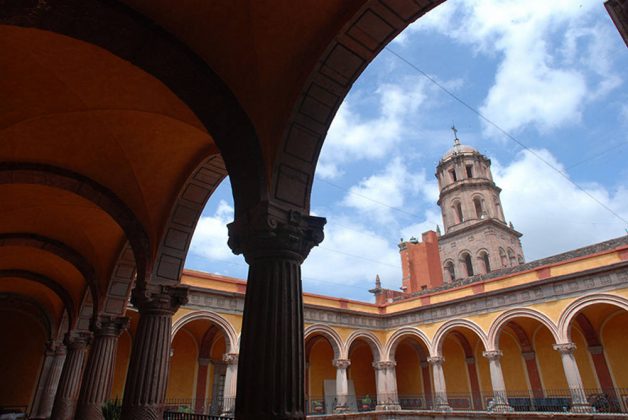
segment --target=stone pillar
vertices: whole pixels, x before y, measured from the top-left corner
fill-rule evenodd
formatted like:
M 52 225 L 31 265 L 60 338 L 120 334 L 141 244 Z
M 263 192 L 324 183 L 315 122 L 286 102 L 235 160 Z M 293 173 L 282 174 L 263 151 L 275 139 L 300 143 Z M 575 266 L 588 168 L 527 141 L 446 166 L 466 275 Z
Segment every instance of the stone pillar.
M 237 392 L 237 381 L 238 363 L 239 355 L 236 353 L 227 353 L 223 355 L 223 360 L 226 365 L 226 371 L 224 389 L 222 415 L 233 415 L 235 408 L 235 403 Z
M 560 353 L 565 375 L 572 399 L 572 403 L 571 412 L 587 412 L 591 411 L 591 407 L 588 403 L 574 354 L 577 346 L 573 343 L 563 343 L 559 344 L 554 344 L 552 347 Z
M 420 362 L 422 382 L 423 386 L 423 390 L 425 401 L 425 408 L 431 408 L 433 400 L 431 380 L 430 373 L 430 364 L 425 360 Z
M 336 366 L 336 406 L 333 411 L 337 413 L 342 413 L 348 411 L 348 394 L 349 390 L 348 388 L 347 369 L 351 363 L 349 359 L 335 359 L 332 363 L 335 368 Z
M 543 398 L 544 394 L 542 385 L 536 361 L 536 356 L 534 350 L 522 352 L 522 356 L 525 362 L 526 367 L 533 397 L 536 398 Z
M 438 356 L 434 357 L 429 357 L 427 360 L 432 367 L 432 374 L 434 382 L 434 402 L 433 406 L 434 410 L 449 411 L 452 410 L 448 403 L 444 373 L 442 365 L 445 360 L 442 356 Z
M 198 359 L 198 368 L 195 403 L 195 414 L 207 414 L 205 397 L 206 399 L 207 376 L 210 359 L 202 357 Z
M 56 393 L 63 367 L 66 356 L 66 348 L 63 344 L 56 341 L 51 341 L 47 344 L 46 355 L 46 359 L 40 380 L 41 384 L 38 393 L 37 403 L 32 412 L 31 418 L 48 418 L 51 414 Z
M 372 364 L 376 372 L 377 400 L 376 410 L 400 410 L 397 392 L 396 376 L 395 367 L 397 362 L 391 361 L 379 361 Z
M 124 395 L 122 413 L 122 419 L 160 419 L 162 415 L 167 383 L 170 354 L 172 316 L 181 305 L 187 303 L 188 288 L 184 287 L 154 286 L 155 290 L 139 289 L 137 287 L 133 290 L 131 302 L 139 309 L 139 321 L 133 342 L 132 351 L 127 376 Z
M 129 319 L 125 317 L 100 316 L 92 325 L 94 336 L 83 379 L 76 415 L 77 419 L 103 419 L 102 407 L 109 397 L 113 382 L 113 373 L 117 348 L 118 338 L 123 331 L 128 327 Z
M 514 410 L 509 406 L 500 360 L 503 354 L 501 350 L 495 350 L 493 351 L 484 351 L 483 356 L 488 359 L 491 381 L 493 392 L 493 399 L 492 404 L 490 407 L 490 411 L 501 412 L 509 412 Z
M 249 270 L 243 317 L 238 373 L 235 418 L 244 419 L 300 419 L 305 418 L 303 308 L 301 277 L 301 264 L 313 247 L 322 241 L 325 219 L 303 215 L 298 212 L 284 209 L 272 203 L 262 203 L 245 214 L 240 214 L 234 223 L 229 224 L 229 245 L 235 254 L 244 254 Z
M 67 350 L 66 358 L 61 375 L 54 402 L 51 418 L 53 420 L 73 420 L 75 411 L 81 384 L 84 363 L 87 347 L 91 338 L 91 334 L 83 332 L 71 332 L 66 335 L 64 340 Z

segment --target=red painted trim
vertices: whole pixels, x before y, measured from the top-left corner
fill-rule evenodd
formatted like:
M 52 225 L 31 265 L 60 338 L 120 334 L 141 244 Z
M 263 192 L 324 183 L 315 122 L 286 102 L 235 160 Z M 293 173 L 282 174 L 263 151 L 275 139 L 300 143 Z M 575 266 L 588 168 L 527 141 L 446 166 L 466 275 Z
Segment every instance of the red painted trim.
M 525 363 L 532 392 L 535 398 L 543 398 L 544 394 L 536 361 L 536 357 L 525 360 Z
M 204 411 L 205 400 L 207 381 L 207 377 L 208 365 L 199 365 L 198 371 L 196 391 L 195 413 L 203 413 Z
M 431 299 L 430 296 L 422 296 L 421 295 L 420 300 L 421 305 L 429 305 L 431 303 Z
M 544 267 L 536 271 L 539 279 L 545 279 L 550 277 L 551 275 L 551 271 L 549 267 Z
M 609 368 L 607 363 L 603 352 L 598 354 L 590 354 L 593 362 L 600 386 L 604 390 L 609 390 L 614 388 L 612 379 Z
M 480 391 L 479 382 L 475 361 L 471 363 L 467 362 L 467 366 L 470 384 L 473 403 L 474 409 L 482 409 L 483 404 L 482 403 L 482 399 Z
M 484 283 L 477 283 L 472 285 L 472 292 L 475 294 L 483 293 L 485 289 Z
M 628 248 L 624 249 L 619 251 L 619 258 L 622 260 L 628 260 Z

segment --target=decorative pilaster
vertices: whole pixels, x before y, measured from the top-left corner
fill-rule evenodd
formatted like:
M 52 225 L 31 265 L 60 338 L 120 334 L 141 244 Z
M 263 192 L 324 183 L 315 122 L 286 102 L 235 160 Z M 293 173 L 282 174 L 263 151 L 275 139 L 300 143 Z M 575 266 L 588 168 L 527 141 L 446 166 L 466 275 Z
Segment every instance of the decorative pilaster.
M 37 418 L 47 418 L 51 415 L 56 393 L 66 356 L 66 348 L 63 344 L 56 341 L 51 341 L 47 343 L 46 356 L 46 361 L 42 370 L 41 385 L 39 395 L 37 399 L 38 402 L 30 417 Z
M 135 288 L 132 294 L 132 304 L 138 308 L 140 315 L 136 333 L 133 342 L 131 357 L 128 369 L 123 402 L 122 418 L 127 420 L 138 419 L 161 419 L 166 390 L 170 355 L 171 324 L 172 316 L 181 305 L 187 303 L 188 288 L 184 287 L 155 286 L 155 291 Z
M 397 362 L 391 361 L 379 361 L 372 364 L 376 372 L 377 400 L 376 410 L 400 410 L 397 392 L 396 376 L 395 367 Z
M 591 407 L 587 400 L 583 385 L 574 354 L 577 347 L 574 343 L 562 343 L 558 344 L 554 344 L 553 348 L 560 353 L 566 378 L 572 399 L 572 403 L 571 412 L 591 412 Z
M 432 370 L 432 374 L 434 382 L 434 403 L 433 408 L 436 410 L 447 411 L 451 411 L 448 401 L 445 381 L 443 368 L 442 365 L 445 360 L 442 356 L 436 356 L 427 358 L 428 363 L 430 363 Z
M 235 254 L 244 254 L 249 270 L 244 309 L 239 362 L 235 418 L 248 419 L 300 419 L 305 418 L 304 381 L 304 365 L 303 308 L 301 278 L 301 264 L 313 246 L 319 245 L 323 238 L 324 218 L 307 216 L 295 211 L 285 209 L 271 203 L 262 203 L 245 214 L 240 214 L 237 220 L 229 225 L 229 245 Z
M 65 335 L 64 342 L 67 349 L 67 353 L 56 394 L 51 417 L 52 420 L 73 420 L 81 384 L 82 374 L 87 347 L 91 339 L 91 334 L 83 332 L 71 332 Z
M 347 359 L 336 359 L 332 361 L 333 366 L 336 367 L 336 406 L 333 411 L 337 413 L 342 413 L 348 411 L 348 388 L 347 369 L 350 365 L 351 361 Z
M 526 367 L 531 388 L 532 388 L 532 393 L 535 398 L 543 398 L 544 394 L 539 372 L 536 360 L 536 353 L 532 350 L 522 352 L 522 356 L 525 362 Z
M 80 393 L 76 417 L 80 419 L 103 419 L 102 407 L 108 398 L 111 391 L 118 338 L 123 331 L 128 328 L 129 318 L 123 317 L 100 316 L 91 326 L 94 335 Z
M 503 354 L 501 350 L 495 350 L 491 351 L 484 351 L 483 356 L 488 359 L 492 387 L 493 389 L 493 399 L 492 404 L 490 407 L 490 411 L 501 412 L 509 412 L 513 411 L 512 407 L 509 405 L 500 361 Z
M 425 403 L 427 408 L 431 408 L 433 403 L 432 386 L 431 378 L 430 373 L 430 364 L 426 360 L 420 361 L 422 383 L 423 387 L 423 391 L 425 399 Z
M 237 381 L 238 363 L 239 355 L 236 353 L 227 353 L 223 355 L 223 360 L 226 365 L 226 371 L 224 389 L 222 415 L 233 415 L 235 408 L 235 403 L 237 391 Z
M 198 359 L 198 369 L 196 389 L 195 406 L 195 414 L 207 414 L 205 397 L 206 395 L 207 381 L 208 367 L 211 359 L 202 357 Z

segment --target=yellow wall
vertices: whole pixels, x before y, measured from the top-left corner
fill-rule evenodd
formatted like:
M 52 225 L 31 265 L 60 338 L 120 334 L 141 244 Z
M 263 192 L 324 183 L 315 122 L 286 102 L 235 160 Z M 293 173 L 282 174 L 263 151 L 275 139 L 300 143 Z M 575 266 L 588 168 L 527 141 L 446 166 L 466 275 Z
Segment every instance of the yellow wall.
M 572 340 L 576 345 L 576 350 L 574 354 L 583 383 L 584 389 L 592 389 L 599 388 L 597 378 L 585 338 L 577 328 L 572 328 L 571 337 L 572 335 Z
M 443 346 L 443 355 L 445 359 L 443 367 L 447 392 L 452 395 L 457 393 L 470 395 L 471 392 L 468 377 L 468 371 L 464 352 L 458 341 L 453 336 L 449 335 L 444 341 Z
M 568 388 L 561 359 L 559 352 L 553 349 L 554 340 L 549 330 L 540 325 L 534 337 L 534 348 L 536 353 L 537 363 L 540 373 L 542 383 L 544 388 L 548 394 L 553 390 L 558 389 L 564 390 Z
M 0 406 L 22 406 L 26 408 L 31 404 L 40 374 L 46 340 L 46 334 L 41 324 L 30 316 L 14 311 L 1 311 L 0 316 L 0 333 L 2 338 L 0 343 Z
M 170 360 L 170 364 L 166 399 L 190 399 L 195 397 L 195 382 L 198 353 L 197 347 L 193 338 L 185 330 L 181 330 L 176 335 L 174 339 L 172 348 L 174 353 Z
M 111 395 L 112 400 L 113 399 L 117 398 L 122 401 L 126 377 L 126 375 L 130 357 L 132 342 L 130 334 L 125 331 L 119 337 L 114 369 L 113 383 Z
M 508 391 L 519 393 L 529 389 L 527 377 L 527 372 L 521 352 L 515 337 L 503 331 L 500 336 L 499 348 L 503 353 L 501 365 L 507 392 Z
M 492 386 L 490 377 L 490 373 L 488 361 L 483 355 L 484 348 L 482 344 L 478 343 L 474 350 L 475 359 L 476 363 L 476 370 L 478 374 L 478 380 L 481 393 L 484 397 L 492 395 Z
M 372 397 L 376 395 L 376 386 L 374 369 L 372 365 L 373 359 L 371 350 L 369 346 L 363 342 L 359 341 L 354 343 L 348 358 L 351 360 L 351 365 L 348 372 L 349 376 L 349 379 L 353 380 L 357 396 L 368 394 Z
M 601 336 L 607 362 L 616 387 L 621 388 L 628 388 L 628 365 L 626 353 L 628 348 L 628 335 L 626 332 L 626 326 L 628 326 L 628 312 L 622 312 L 614 316 L 603 326 Z
M 398 392 L 399 396 L 414 396 L 423 394 L 421 371 L 418 353 L 408 341 L 402 341 L 398 346 L 395 354 L 396 366 L 396 373 Z
M 309 360 L 309 373 L 308 396 L 315 398 L 319 398 L 324 396 L 324 380 L 328 379 L 335 380 L 336 378 L 336 368 L 331 364 L 334 356 L 332 347 L 331 346 L 326 339 L 318 339 L 311 348 Z

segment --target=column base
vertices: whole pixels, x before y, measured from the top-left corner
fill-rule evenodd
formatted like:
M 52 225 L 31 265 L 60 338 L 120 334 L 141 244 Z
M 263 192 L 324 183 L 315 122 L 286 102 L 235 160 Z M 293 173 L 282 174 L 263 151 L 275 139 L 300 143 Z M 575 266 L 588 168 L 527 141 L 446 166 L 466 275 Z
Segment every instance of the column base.
M 346 413 L 349 411 L 349 407 L 345 405 L 341 405 L 343 406 L 336 406 L 333 411 L 335 415 L 336 414 L 341 414 Z
M 454 411 L 448 403 L 439 403 L 434 406 L 434 410 L 439 411 L 446 411 L 444 412 Z
M 593 409 L 588 403 L 573 403 L 570 412 L 575 413 L 590 413 L 594 410 Z
M 396 411 L 401 410 L 401 408 L 399 404 L 380 404 L 382 405 L 377 405 L 375 409 L 377 411 Z
M 514 412 L 514 410 L 509 404 L 505 403 L 498 403 L 494 405 L 490 411 L 493 412 L 503 413 Z

